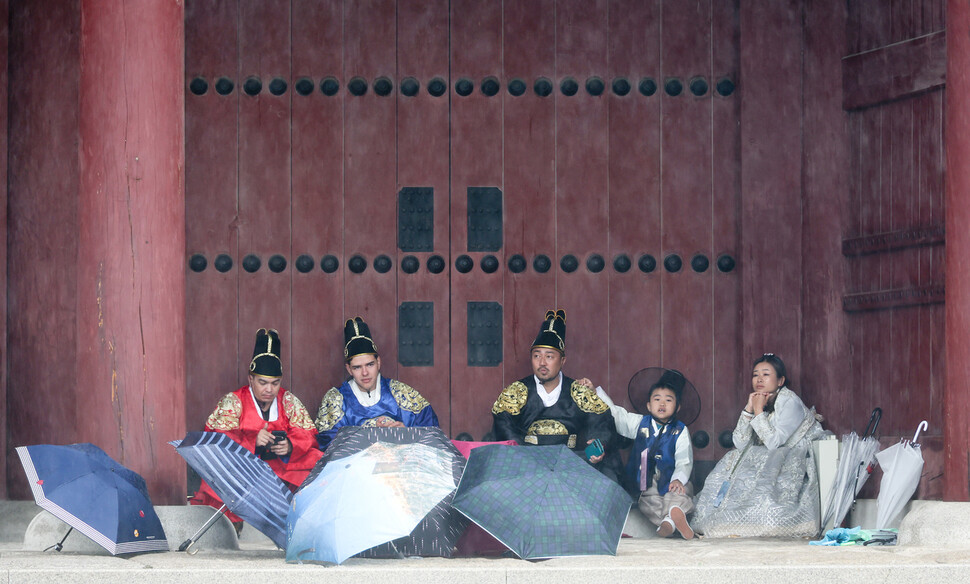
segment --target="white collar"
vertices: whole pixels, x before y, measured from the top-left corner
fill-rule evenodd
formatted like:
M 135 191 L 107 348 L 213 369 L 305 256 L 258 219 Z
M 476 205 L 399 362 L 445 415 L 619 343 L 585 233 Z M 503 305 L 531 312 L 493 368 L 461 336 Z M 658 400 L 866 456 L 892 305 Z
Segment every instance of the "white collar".
M 363 407 L 369 407 L 379 403 L 381 396 L 381 377 L 379 373 L 376 377 L 375 389 L 370 392 L 362 391 L 353 379 L 348 382 L 355 396 Z
M 251 398 L 255 406 L 265 420 L 271 422 L 277 420 L 279 416 L 278 413 L 277 399 L 275 398 L 271 401 L 268 419 L 264 415 L 260 404 L 256 398 L 253 390 L 251 386 L 248 386 Z M 280 391 L 282 391 L 281 387 Z
M 562 384 L 563 376 L 560 370 L 558 377 L 558 383 L 555 389 L 551 392 L 547 392 L 538 377 L 534 375 L 537 393 L 545 407 L 550 407 L 558 401 L 562 390 Z

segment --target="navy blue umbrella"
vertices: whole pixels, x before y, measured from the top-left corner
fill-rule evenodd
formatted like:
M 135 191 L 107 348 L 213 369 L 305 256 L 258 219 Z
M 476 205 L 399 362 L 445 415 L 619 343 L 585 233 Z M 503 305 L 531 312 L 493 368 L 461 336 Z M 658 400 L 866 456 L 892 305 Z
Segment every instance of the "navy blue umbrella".
M 225 504 L 228 509 L 268 537 L 282 549 L 286 548 L 286 519 L 292 495 L 286 484 L 278 477 L 267 463 L 225 434 L 214 432 L 188 432 L 183 440 L 170 442 L 187 462 L 212 488 Z
M 67 445 L 35 445 L 16 448 L 28 478 L 35 501 L 38 505 L 97 543 L 113 555 L 157 551 L 168 551 L 169 547 L 160 520 L 155 512 L 142 477 L 114 460 L 98 447 L 89 443 Z

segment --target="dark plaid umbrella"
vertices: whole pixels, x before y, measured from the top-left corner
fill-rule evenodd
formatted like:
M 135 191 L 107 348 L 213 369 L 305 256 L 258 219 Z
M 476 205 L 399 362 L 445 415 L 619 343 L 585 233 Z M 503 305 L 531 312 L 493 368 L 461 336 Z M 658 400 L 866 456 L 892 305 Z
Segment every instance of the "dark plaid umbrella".
M 494 445 L 478 447 L 472 451 L 453 502 L 456 508 L 524 559 L 579 555 L 614 555 L 632 502 L 630 496 L 617 484 L 600 473 L 564 445 L 546 446 L 515 446 Z
M 169 547 L 160 521 L 150 500 L 144 478 L 110 458 L 103 450 L 90 443 L 68 445 L 35 445 L 16 448 L 24 468 L 37 504 L 100 545 L 113 555 L 157 551 L 168 551 Z
M 461 477 L 466 461 L 440 428 L 433 427 L 395 428 L 367 427 L 342 427 L 328 447 L 325 456 L 319 460 L 303 484 L 308 485 L 321 473 L 327 464 L 353 455 L 378 442 L 386 442 L 394 444 L 421 444 L 443 450 L 451 456 L 453 476 L 456 486 Z M 452 557 L 457 542 L 467 526 L 467 519 L 451 506 L 452 492 L 433 508 L 409 535 L 371 548 L 360 553 L 355 557 L 372 558 L 395 558 L 405 556 L 425 556 Z
M 286 549 L 286 519 L 292 494 L 287 486 L 264 461 L 225 434 L 214 432 L 188 432 L 183 440 L 170 442 L 191 467 L 208 483 L 231 511 L 268 537 L 281 548 Z

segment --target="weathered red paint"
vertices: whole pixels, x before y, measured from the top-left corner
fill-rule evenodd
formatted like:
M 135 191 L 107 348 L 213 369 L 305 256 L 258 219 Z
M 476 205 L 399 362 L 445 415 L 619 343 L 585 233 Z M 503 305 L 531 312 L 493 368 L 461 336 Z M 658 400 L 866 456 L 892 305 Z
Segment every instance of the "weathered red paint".
M 964 162 L 970 154 L 970 139 L 964 131 L 947 131 L 945 138 L 947 167 L 946 196 L 946 271 L 947 298 L 945 308 L 946 329 L 945 338 L 946 363 L 944 403 L 944 500 L 970 501 L 970 486 L 968 482 L 968 453 L 970 449 L 970 386 L 967 382 L 970 365 L 970 266 L 965 260 L 970 248 L 970 234 L 966 228 L 970 219 L 970 207 L 966 196 L 970 183 L 970 170 Z M 950 0 L 947 4 L 947 72 L 946 127 L 955 129 L 970 127 L 970 101 L 966 98 L 970 85 L 970 8 L 966 3 Z
M 7 170 L 8 136 L 4 133 L 0 138 L 0 196 L 0 252 L 0 330 L 7 331 L 7 211 Z M 4 0 L 0 2 L 0 127 L 7 127 L 8 115 L 8 80 L 9 18 L 8 2 Z M 0 453 L 7 452 L 7 367 L 6 363 L 7 349 L 7 339 L 5 334 L 0 339 Z M 7 474 L 6 465 L 0 464 L 0 500 L 7 497 Z
M 96 443 L 110 455 L 142 475 L 156 504 L 184 502 L 184 463 L 166 442 L 184 435 L 185 371 L 185 279 L 183 85 L 183 12 L 181 4 L 126 0 L 123 9 L 97 2 L 81 1 L 79 124 L 80 152 L 78 207 L 77 328 L 77 439 Z

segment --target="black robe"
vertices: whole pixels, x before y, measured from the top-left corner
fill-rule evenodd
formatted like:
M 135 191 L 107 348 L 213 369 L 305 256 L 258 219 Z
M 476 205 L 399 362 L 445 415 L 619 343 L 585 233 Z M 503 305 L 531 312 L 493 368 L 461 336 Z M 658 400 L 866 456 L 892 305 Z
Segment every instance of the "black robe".
M 606 450 L 606 457 L 594 466 L 610 478 L 618 481 L 621 471 L 621 462 L 614 444 L 615 426 L 608 405 L 597 396 L 594 389 L 588 388 L 563 375 L 561 393 L 556 403 L 549 407 L 545 406 L 537 391 L 535 377 L 531 375 L 512 384 L 503 390 L 492 407 L 494 440 L 514 440 L 520 444 L 546 445 L 551 444 L 566 444 L 579 455 L 585 457 L 584 453 L 588 440 L 599 438 Z

